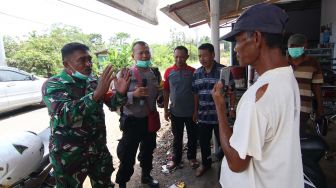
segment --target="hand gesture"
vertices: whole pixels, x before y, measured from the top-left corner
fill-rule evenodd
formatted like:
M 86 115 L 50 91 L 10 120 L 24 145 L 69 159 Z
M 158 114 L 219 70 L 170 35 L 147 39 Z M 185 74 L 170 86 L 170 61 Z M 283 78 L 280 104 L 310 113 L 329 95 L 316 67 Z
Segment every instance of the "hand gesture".
M 109 89 L 111 83 L 114 78 L 113 73 L 113 69 L 112 65 L 108 65 L 104 70 L 101 76 L 100 76 L 98 84 L 96 89 L 93 94 L 93 99 L 97 101 L 102 99 L 105 94 Z
M 212 97 L 216 105 L 221 105 L 225 106 L 225 102 L 224 93 L 221 91 L 223 91 L 223 87 L 224 87 L 222 83 L 220 81 L 218 82 L 214 85 L 214 87 L 212 91 Z
M 147 97 L 148 95 L 148 91 L 147 87 L 137 87 L 133 93 L 133 97 L 139 98 L 142 97 Z
M 113 82 L 115 87 L 116 91 L 122 94 L 124 94 L 128 91 L 130 83 L 130 71 L 128 69 L 124 68 L 123 68 L 120 73 L 120 77 L 118 78 L 114 78 Z

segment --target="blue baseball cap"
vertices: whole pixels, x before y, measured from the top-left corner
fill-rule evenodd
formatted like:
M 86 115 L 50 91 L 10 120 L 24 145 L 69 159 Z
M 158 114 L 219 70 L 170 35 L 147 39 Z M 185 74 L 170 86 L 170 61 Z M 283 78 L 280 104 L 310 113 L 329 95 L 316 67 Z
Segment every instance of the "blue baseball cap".
M 246 31 L 257 31 L 274 34 L 281 34 L 284 32 L 286 24 L 289 18 L 285 11 L 275 5 L 266 3 L 261 3 L 250 7 L 241 14 L 237 20 L 232 31 L 221 38 L 222 40 L 231 41 L 235 41 L 235 36 L 240 33 Z

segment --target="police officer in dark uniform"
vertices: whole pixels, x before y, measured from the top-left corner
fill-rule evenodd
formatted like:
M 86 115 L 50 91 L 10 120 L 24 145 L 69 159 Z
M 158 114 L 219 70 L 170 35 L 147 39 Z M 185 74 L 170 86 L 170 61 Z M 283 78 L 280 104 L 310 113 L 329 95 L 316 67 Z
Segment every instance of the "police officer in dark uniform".
M 138 158 L 142 170 L 141 181 L 143 184 L 147 184 L 151 187 L 158 187 L 159 185 L 158 181 L 153 179 L 150 174 L 152 168 L 153 152 L 156 147 L 156 132 L 152 132 L 148 131 L 148 115 L 150 111 L 156 111 L 156 102 L 159 92 L 159 85 L 158 80 L 154 72 L 150 67 L 151 63 L 151 56 L 148 44 L 142 41 L 136 41 L 132 47 L 132 57 L 136 64 L 130 69 L 131 73 L 131 81 L 129 89 L 127 93 L 127 103 L 123 106 L 120 121 L 120 127 L 123 132 L 123 134 L 117 148 L 117 154 L 120 160 L 119 169 L 116 176 L 116 183 L 118 183 L 120 188 L 125 188 L 127 183 L 134 172 L 134 167 L 137 150 L 140 144 L 140 152 Z

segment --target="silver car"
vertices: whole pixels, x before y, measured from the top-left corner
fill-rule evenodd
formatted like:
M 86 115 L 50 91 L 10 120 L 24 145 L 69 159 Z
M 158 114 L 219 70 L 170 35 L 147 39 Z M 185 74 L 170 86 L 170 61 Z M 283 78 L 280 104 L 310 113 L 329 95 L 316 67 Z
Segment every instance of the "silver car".
M 42 97 L 41 90 L 42 86 L 46 79 L 38 77 L 34 75 L 18 69 L 11 67 L 0 66 L 0 114 L 12 110 L 26 106 L 34 104 L 41 103 L 42 101 Z

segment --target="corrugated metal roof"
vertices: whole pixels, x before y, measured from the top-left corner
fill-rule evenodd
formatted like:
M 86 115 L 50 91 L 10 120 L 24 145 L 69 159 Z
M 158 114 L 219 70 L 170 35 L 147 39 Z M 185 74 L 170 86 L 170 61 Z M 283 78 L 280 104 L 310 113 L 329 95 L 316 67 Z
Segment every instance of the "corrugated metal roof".
M 194 27 L 203 24 L 210 22 L 210 10 L 209 6 L 210 0 L 183 0 L 178 2 L 171 5 L 168 5 L 160 9 L 164 13 L 169 17 L 178 23 L 184 26 Z M 220 23 L 223 24 L 230 21 L 239 16 L 242 11 L 248 7 L 256 4 L 264 2 L 273 3 L 277 3 L 281 2 L 286 3 L 293 1 L 301 1 L 299 0 L 219 0 L 220 8 Z

